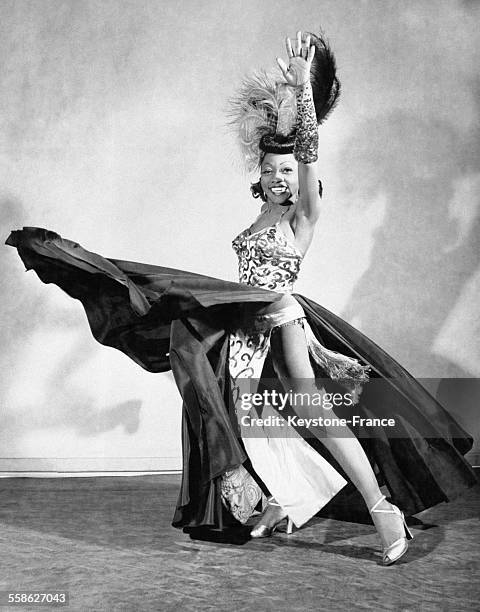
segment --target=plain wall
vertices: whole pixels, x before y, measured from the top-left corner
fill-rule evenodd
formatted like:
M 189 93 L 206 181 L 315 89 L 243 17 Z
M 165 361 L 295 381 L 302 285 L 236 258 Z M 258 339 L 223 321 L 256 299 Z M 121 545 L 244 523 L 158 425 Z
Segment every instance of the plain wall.
M 341 103 L 320 131 L 320 167 L 325 190 L 324 212 L 296 289 L 352 322 L 419 377 L 443 378 L 430 387 L 478 439 L 479 315 L 479 86 L 478 3 L 421 0 L 396 2 L 295 1 L 39 0 L 2 0 L 0 7 L 1 106 L 0 121 L 0 198 L 2 235 L 25 225 L 46 227 L 108 257 L 148 262 L 229 279 L 236 278 L 236 261 L 229 242 L 258 213 L 258 203 L 249 196 L 250 177 L 245 173 L 224 111 L 242 76 L 257 68 L 274 66 L 276 55 L 284 55 L 284 36 L 300 29 L 324 29 L 335 51 L 342 88 Z M 180 468 L 180 400 L 171 375 L 146 373 L 124 355 L 94 343 L 81 306 L 53 286 L 44 286 L 32 271 L 26 275 L 14 249 L 1 246 L 1 400 L 0 469 L 135 470 Z

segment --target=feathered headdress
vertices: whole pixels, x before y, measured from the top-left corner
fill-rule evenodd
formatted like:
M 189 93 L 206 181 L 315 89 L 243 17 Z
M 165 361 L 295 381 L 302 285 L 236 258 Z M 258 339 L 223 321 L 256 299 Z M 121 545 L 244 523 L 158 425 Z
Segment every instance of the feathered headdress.
M 296 101 L 295 90 L 286 83 L 279 72 L 273 73 L 263 72 L 244 79 L 237 96 L 230 101 L 230 110 L 231 124 L 236 128 L 241 148 L 248 170 L 253 171 L 259 168 L 264 154 L 268 152 L 277 153 L 287 153 L 293 151 L 296 123 Z M 311 44 L 316 47 L 310 73 L 310 80 L 312 88 L 317 121 L 319 125 L 325 120 L 334 107 L 340 95 L 340 83 L 336 75 L 336 64 L 334 56 L 327 42 L 322 38 L 310 33 L 304 33 L 311 37 Z

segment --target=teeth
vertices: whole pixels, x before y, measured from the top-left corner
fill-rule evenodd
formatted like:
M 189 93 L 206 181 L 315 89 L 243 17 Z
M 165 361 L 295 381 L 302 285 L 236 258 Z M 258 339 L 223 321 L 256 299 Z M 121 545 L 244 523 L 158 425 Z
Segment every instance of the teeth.
M 286 188 L 280 187 L 282 188 L 278 188 L 272 187 L 271 190 L 272 192 L 277 194 L 284 193 L 286 190 Z

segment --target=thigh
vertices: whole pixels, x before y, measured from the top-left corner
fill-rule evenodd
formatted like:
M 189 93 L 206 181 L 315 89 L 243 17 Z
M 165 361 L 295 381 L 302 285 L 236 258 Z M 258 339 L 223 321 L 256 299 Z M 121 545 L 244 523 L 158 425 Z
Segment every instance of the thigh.
M 296 386 L 303 386 L 309 381 L 313 381 L 314 377 L 314 372 L 310 361 L 309 352 L 306 340 L 305 332 L 301 324 L 291 324 L 278 327 L 272 332 L 271 341 L 271 353 L 273 365 L 278 376 L 282 382 L 288 382 Z

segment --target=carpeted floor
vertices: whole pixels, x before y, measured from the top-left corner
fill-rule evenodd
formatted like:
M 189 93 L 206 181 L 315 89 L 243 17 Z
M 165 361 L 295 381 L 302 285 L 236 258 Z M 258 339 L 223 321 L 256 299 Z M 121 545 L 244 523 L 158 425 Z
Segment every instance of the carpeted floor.
M 397 565 L 387 568 L 378 565 L 380 546 L 373 526 L 318 518 L 290 536 L 279 532 L 269 539 L 250 541 L 242 545 L 195 540 L 170 525 L 179 485 L 179 476 L 140 476 L 61 479 L 0 479 L 1 499 L 0 512 L 2 559 L 0 591 L 68 590 L 71 596 L 68 610 L 183 611 L 342 611 L 348 610 L 442 611 L 456 612 L 480 610 L 478 575 L 480 559 L 479 487 L 472 489 L 462 498 L 419 514 L 413 528 L 415 538 L 406 557 Z M 1 610 L 35 609 L 31 608 L 0 606 Z

